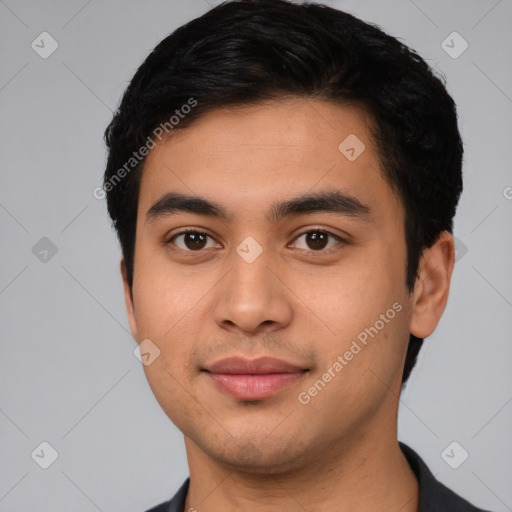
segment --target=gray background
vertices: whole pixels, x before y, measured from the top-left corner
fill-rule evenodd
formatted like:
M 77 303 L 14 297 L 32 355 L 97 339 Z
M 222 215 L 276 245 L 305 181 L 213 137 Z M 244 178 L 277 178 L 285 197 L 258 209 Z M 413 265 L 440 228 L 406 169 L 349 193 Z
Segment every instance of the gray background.
M 0 0 L 1 56 L 0 83 L 1 152 L 0 221 L 2 233 L 0 276 L 1 341 L 0 372 L 0 511 L 141 511 L 171 496 L 188 474 L 182 436 L 160 409 L 147 384 L 127 325 L 118 266 L 120 251 L 103 202 L 93 197 L 92 190 L 100 184 L 106 156 L 101 136 L 130 78 L 154 45 L 175 28 L 210 8 L 206 0 L 169 1 L 46 1 Z M 510 369 L 512 317 L 512 178 L 510 156 L 512 125 L 512 4 L 510 0 L 432 0 L 340 1 L 325 2 L 377 24 L 414 48 L 447 78 L 448 86 L 459 107 L 461 128 L 466 146 L 464 191 L 456 219 L 458 255 L 448 307 L 437 331 L 426 343 L 418 365 L 402 398 L 399 423 L 400 438 L 419 451 L 439 479 L 477 505 L 497 511 L 512 510 L 512 378 Z M 60 45 L 52 55 L 43 60 L 30 46 L 46 30 Z M 450 57 L 440 44 L 455 30 L 470 44 L 459 58 Z M 454 470 L 440 454 L 455 440 L 470 456 Z M 45 440 L 58 452 L 58 459 L 45 471 L 35 461 L 50 457 L 48 449 L 38 458 L 30 455 Z M 458 52 L 463 41 L 451 38 L 446 43 Z M 449 453 L 452 463 L 460 461 L 460 447 Z M 47 237 L 58 250 L 54 255 L 48 242 Z

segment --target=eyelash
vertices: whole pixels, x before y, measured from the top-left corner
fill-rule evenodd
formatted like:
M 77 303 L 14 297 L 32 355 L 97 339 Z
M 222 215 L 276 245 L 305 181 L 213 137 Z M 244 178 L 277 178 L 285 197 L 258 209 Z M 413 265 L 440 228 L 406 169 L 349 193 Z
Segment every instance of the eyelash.
M 305 250 L 312 253 L 330 253 L 332 249 L 335 249 L 338 245 L 346 243 L 346 240 L 335 234 L 327 230 L 319 228 L 309 229 L 299 234 L 294 238 L 294 242 L 303 236 L 312 233 L 321 233 L 333 238 L 338 242 L 336 246 L 325 249 L 316 250 L 310 249 Z M 190 233 L 205 235 L 213 240 L 213 237 L 202 231 L 192 228 L 188 228 L 177 233 L 165 240 L 163 244 L 164 246 L 173 245 L 173 242 L 180 236 Z M 191 254 L 204 252 L 204 249 L 194 250 L 178 248 L 176 249 L 172 249 L 185 253 L 189 253 Z

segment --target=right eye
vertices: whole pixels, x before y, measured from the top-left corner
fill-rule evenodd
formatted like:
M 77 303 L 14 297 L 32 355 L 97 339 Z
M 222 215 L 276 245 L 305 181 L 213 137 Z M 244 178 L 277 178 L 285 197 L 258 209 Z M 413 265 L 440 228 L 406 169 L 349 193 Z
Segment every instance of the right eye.
M 205 233 L 195 230 L 186 230 L 172 236 L 166 243 L 166 245 L 173 244 L 181 250 L 188 252 L 197 252 L 203 249 L 218 246 L 212 237 Z M 208 246 L 208 239 L 214 242 L 213 245 Z

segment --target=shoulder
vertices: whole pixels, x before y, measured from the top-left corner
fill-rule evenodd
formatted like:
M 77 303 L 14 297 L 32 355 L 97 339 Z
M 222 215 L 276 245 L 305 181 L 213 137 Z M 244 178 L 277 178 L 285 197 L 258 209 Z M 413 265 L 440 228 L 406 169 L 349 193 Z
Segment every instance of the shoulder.
M 146 511 L 149 512 L 169 512 L 170 508 L 170 504 L 171 502 L 170 500 L 168 501 L 160 504 Z
M 171 500 L 160 504 L 146 511 L 149 512 L 184 512 L 185 502 L 188 490 L 189 484 L 189 478 L 187 478 Z
M 400 443 L 400 447 L 410 465 L 418 480 L 419 486 L 419 512 L 437 512 L 447 510 L 451 512 L 490 512 L 476 507 L 437 480 L 421 458 L 417 453 L 405 444 Z

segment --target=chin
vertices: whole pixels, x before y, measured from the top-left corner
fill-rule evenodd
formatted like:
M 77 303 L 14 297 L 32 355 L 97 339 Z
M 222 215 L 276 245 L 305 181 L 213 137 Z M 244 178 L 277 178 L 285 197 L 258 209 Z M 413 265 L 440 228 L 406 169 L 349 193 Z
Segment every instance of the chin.
M 258 441 L 253 434 L 251 440 L 242 438 L 234 439 L 230 437 L 224 440 L 223 446 L 220 440 L 210 443 L 203 439 L 195 442 L 208 456 L 224 466 L 229 470 L 256 475 L 284 474 L 289 471 L 295 471 L 304 466 L 305 462 L 310 459 L 309 455 L 302 450 L 296 438 L 289 437 L 283 440 L 273 438 L 271 439 L 266 436 Z

